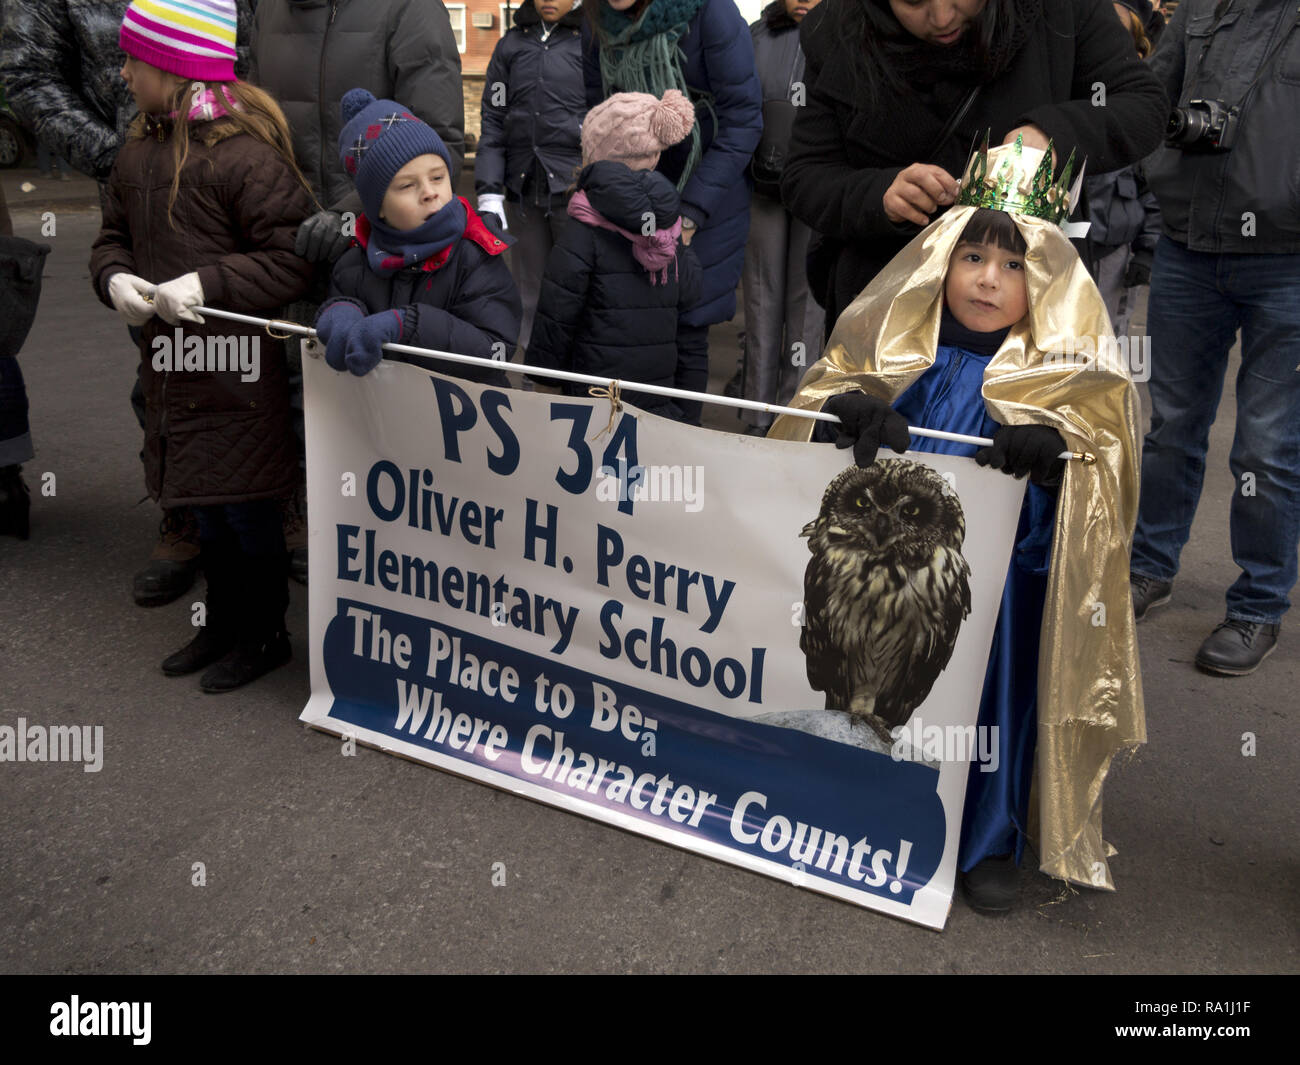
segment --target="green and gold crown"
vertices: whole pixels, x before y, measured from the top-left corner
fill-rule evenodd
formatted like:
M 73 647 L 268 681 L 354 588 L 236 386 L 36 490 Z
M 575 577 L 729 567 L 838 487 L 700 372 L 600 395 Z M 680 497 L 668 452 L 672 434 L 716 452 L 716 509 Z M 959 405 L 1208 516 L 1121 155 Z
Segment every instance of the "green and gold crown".
M 1082 176 L 1081 172 L 1072 189 L 1069 184 L 1074 165 L 1073 150 L 1062 169 L 1060 178 L 1054 181 L 1051 141 L 1034 170 L 1029 169 L 1038 150 L 1030 148 L 1030 158 L 1025 158 L 1025 148 L 1019 135 L 1013 144 L 1002 145 L 990 150 L 986 132 L 981 148 L 974 152 L 967 166 L 956 201 L 957 205 L 981 207 L 1041 218 L 1059 225 L 1069 218 Z

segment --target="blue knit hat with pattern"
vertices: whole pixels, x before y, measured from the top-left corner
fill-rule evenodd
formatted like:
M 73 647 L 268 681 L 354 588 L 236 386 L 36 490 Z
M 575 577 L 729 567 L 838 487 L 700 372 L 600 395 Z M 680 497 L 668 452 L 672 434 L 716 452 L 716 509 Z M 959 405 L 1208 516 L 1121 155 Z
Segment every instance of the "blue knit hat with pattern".
M 451 173 L 451 158 L 444 143 L 436 131 L 396 101 L 376 99 L 368 90 L 358 88 L 348 91 L 342 98 L 340 107 L 343 124 L 339 139 L 340 158 L 345 170 L 352 178 L 362 201 L 365 213 L 370 219 L 377 219 L 382 202 L 389 185 L 399 170 L 413 159 L 423 154 L 435 154 L 443 159 Z

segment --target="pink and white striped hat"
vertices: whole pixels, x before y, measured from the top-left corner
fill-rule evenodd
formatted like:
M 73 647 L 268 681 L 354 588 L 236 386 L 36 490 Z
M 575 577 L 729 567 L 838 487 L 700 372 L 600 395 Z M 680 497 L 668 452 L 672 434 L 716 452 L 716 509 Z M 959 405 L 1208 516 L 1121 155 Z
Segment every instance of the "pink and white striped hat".
M 235 3 L 231 0 L 133 0 L 125 13 L 119 36 L 120 47 L 129 55 L 160 69 L 187 78 L 217 82 L 235 81 L 235 70 L 237 25 Z

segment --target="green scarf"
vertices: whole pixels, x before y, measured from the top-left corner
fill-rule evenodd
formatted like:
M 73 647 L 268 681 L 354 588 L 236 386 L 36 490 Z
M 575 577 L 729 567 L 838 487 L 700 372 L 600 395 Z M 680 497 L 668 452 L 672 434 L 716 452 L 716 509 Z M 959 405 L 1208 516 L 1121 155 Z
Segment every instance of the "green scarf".
M 712 94 L 688 87 L 683 72 L 684 52 L 677 46 L 691 20 L 708 0 L 653 0 L 635 21 L 626 13 L 616 11 L 602 3 L 601 24 L 597 30 L 603 90 L 607 98 L 615 85 L 619 91 L 648 93 L 661 98 L 667 89 L 678 89 L 698 107 L 703 104 L 716 125 Z M 698 165 L 702 151 L 698 116 L 691 132 L 692 144 L 687 160 L 677 184 L 678 192 L 682 191 Z

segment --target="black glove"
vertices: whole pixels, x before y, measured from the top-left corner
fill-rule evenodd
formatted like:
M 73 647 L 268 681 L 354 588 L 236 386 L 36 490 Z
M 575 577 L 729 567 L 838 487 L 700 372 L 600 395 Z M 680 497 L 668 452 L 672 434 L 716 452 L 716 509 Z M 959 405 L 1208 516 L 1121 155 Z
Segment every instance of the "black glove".
M 1151 258 L 1140 254 L 1134 256 L 1129 263 L 1123 281 L 1123 287 L 1127 289 L 1142 286 L 1149 285 L 1151 277 Z
M 324 210 L 309 217 L 298 228 L 293 252 L 300 257 L 315 263 L 331 263 L 347 249 L 352 238 L 343 233 L 343 218 L 339 212 Z
M 837 448 L 844 449 L 853 446 L 856 465 L 864 467 L 872 464 L 882 443 L 899 453 L 906 452 L 910 443 L 907 421 L 892 409 L 887 402 L 858 391 L 839 393 L 826 401 L 822 410 L 841 419 L 835 443 Z
M 1019 479 L 1028 474 L 1032 483 L 1049 488 L 1059 483 L 1065 461 L 1060 455 L 1067 449 L 1064 439 L 1054 428 L 1038 425 L 1001 426 L 994 434 L 992 447 L 981 448 L 974 456 L 979 465 L 998 469 Z

